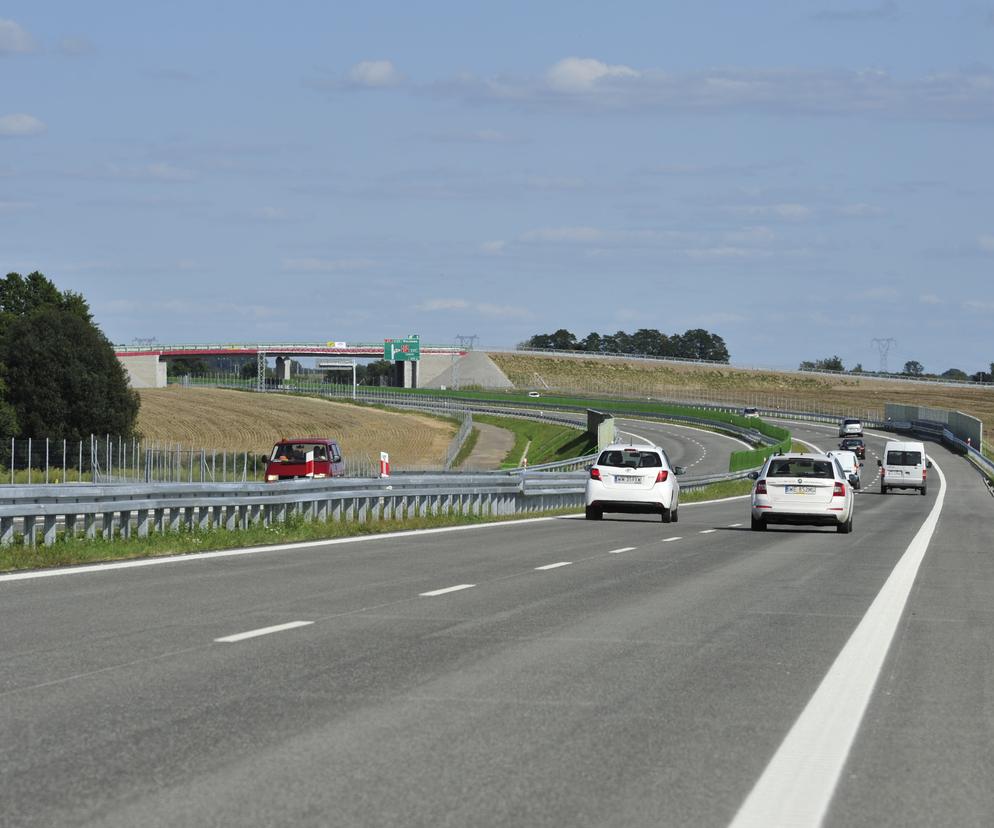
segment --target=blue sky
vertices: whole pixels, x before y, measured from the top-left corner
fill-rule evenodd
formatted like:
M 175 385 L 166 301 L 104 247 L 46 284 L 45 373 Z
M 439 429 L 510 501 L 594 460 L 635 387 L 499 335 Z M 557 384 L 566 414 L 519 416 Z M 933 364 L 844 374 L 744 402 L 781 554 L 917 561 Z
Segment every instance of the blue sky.
M 476 333 L 483 344 L 512 345 L 533 334 L 565 327 L 580 335 L 650 327 L 669 333 L 700 326 L 724 336 L 736 364 L 788 367 L 837 353 L 850 366 L 878 367 L 873 337 L 894 337 L 890 368 L 918 359 L 929 371 L 985 369 L 994 357 L 994 2 L 619 2 L 465 3 L 35 2 L 0 7 L 0 264 L 6 272 L 40 270 L 62 288 L 82 292 L 112 342 L 155 336 L 160 342 L 369 341 L 416 332 L 432 343 Z

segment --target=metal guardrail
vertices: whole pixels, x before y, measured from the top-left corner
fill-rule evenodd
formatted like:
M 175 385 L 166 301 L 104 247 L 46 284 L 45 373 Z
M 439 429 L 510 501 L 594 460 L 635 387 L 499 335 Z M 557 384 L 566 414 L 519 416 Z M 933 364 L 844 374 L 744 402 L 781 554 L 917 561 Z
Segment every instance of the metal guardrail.
M 13 486 L 0 490 L 0 546 L 20 542 L 26 545 L 52 545 L 61 536 L 90 538 L 145 537 L 149 534 L 217 528 L 232 530 L 283 522 L 296 515 L 307 521 L 351 521 L 362 523 L 430 516 L 465 515 L 496 517 L 582 507 L 588 473 L 529 469 L 481 474 L 414 474 L 388 478 L 305 480 L 266 484 L 158 484 L 107 486 L 88 484 Z M 682 478 L 681 489 L 692 490 L 716 482 L 745 478 L 748 472 Z M 597 457 L 575 458 L 577 463 Z

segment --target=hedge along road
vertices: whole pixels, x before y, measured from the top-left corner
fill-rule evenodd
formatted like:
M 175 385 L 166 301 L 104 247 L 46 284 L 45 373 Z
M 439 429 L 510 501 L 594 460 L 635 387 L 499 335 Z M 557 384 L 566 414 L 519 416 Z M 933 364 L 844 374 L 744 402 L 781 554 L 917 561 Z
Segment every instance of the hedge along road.
M 739 812 L 923 526 L 943 490 L 947 495 L 908 601 L 836 786 L 829 784 L 825 824 L 983 824 L 994 809 L 986 701 L 990 693 L 988 643 L 994 635 L 989 557 L 992 500 L 964 460 L 932 448 L 947 480 L 927 495 L 858 493 L 855 533 L 785 527 L 749 532 L 747 499 L 687 505 L 677 526 L 640 516 L 605 516 L 605 520 L 550 519 L 224 556 L 58 577 L 0 582 L 3 672 L 0 676 L 0 775 L 4 782 L 4 818 L 12 824 L 303 824 L 644 825 L 729 824 Z M 798 426 L 799 436 L 828 448 L 825 431 Z

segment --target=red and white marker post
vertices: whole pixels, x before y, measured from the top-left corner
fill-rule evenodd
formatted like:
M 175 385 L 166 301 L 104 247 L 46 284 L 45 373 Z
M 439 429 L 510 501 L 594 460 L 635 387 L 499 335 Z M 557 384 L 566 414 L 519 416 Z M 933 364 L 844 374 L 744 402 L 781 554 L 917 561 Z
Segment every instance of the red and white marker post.
M 390 469 L 389 454 L 386 452 L 380 452 L 380 478 L 386 478 L 390 476 Z

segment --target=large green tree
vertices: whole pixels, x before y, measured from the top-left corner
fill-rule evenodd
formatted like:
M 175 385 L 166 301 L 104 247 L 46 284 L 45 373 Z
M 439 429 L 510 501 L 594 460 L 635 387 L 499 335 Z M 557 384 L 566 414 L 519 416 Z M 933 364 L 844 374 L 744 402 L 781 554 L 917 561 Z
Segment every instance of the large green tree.
M 113 434 L 127 437 L 133 435 L 139 407 L 139 396 L 129 388 L 127 377 L 108 340 L 93 322 L 89 307 L 80 294 L 59 291 L 43 274 L 35 272 L 24 278 L 13 272 L 0 282 L 0 359 L 6 384 L 5 402 L 13 409 L 18 436 L 65 438 L 71 440 L 80 440 L 91 434 Z M 0 429 L 4 419 L 0 411 Z

